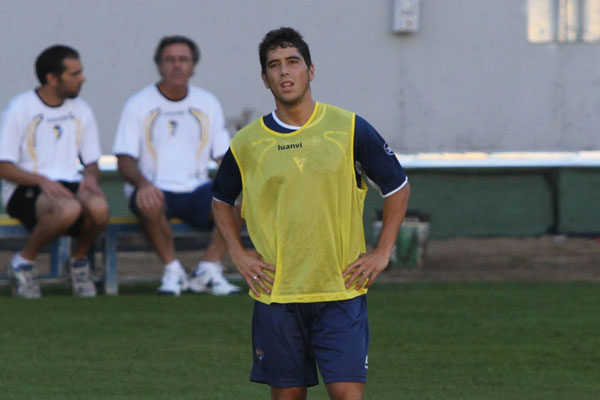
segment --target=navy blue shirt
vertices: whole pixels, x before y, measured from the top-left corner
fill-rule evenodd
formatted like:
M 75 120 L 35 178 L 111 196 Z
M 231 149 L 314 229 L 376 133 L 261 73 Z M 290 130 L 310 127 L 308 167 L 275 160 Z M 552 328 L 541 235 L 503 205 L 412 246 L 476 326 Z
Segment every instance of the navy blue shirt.
M 361 175 L 363 171 L 369 179 L 378 186 L 380 191 L 384 197 L 394 193 L 406 184 L 407 177 L 398 160 L 389 146 L 376 130 L 364 119 L 357 115 L 355 121 L 354 150 L 355 168 L 357 179 L 357 186 L 361 185 Z M 214 198 L 218 200 L 233 206 L 237 198 L 242 191 L 242 182 L 240 170 L 230 148 L 223 157 L 213 184 L 212 189 Z M 266 126 L 272 130 L 281 133 L 290 133 L 296 130 L 280 124 L 272 113 L 262 117 Z

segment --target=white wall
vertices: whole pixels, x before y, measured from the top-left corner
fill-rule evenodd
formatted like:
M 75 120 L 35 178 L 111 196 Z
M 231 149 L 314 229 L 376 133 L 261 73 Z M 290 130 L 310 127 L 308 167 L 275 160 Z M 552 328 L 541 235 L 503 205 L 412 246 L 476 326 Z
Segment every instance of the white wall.
M 157 41 L 166 34 L 185 34 L 197 40 L 203 55 L 192 82 L 215 93 L 221 99 L 227 118 L 237 118 L 248 108 L 256 116 L 271 111 L 273 104 L 270 94 L 261 84 L 257 45 L 268 30 L 282 26 L 294 26 L 303 34 L 310 46 L 316 70 L 313 92 L 315 99 L 351 109 L 370 121 L 397 151 L 404 153 L 427 151 L 590 150 L 600 148 L 600 112 L 600 53 L 596 44 L 529 44 L 526 40 L 527 23 L 525 0 L 482 1 L 478 0 L 422 0 L 421 32 L 409 35 L 396 35 L 391 32 L 392 0 L 102 0 L 0 0 L 0 104 L 4 105 L 12 96 L 37 85 L 33 69 L 34 59 L 44 47 L 57 43 L 65 43 L 80 50 L 87 80 L 81 95 L 93 106 L 100 125 L 103 151 L 109 154 L 121 108 L 127 97 L 158 78 L 152 58 Z

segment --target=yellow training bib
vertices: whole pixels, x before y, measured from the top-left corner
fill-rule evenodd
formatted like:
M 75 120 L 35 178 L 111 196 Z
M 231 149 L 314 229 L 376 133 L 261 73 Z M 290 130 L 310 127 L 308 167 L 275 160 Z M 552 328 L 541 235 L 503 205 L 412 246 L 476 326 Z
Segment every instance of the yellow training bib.
M 266 262 L 276 266 L 271 296 L 263 292 L 259 298 L 251 296 L 264 303 L 316 302 L 349 299 L 365 293 L 366 289 L 346 289 L 342 271 L 365 251 L 363 220 L 364 201 L 367 189 L 364 182 L 357 188 L 354 165 L 354 113 L 330 105 L 316 103 L 312 116 L 303 127 L 292 133 L 282 134 L 267 128 L 261 118 L 239 131 L 231 142 L 231 149 L 241 172 L 243 187 L 242 215 L 245 219 L 250 236 L 256 248 Z

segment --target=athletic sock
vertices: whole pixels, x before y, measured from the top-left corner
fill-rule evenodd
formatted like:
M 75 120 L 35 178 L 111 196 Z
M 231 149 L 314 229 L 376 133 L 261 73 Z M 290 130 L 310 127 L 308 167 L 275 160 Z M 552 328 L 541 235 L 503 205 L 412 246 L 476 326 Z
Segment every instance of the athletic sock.
M 26 259 L 25 258 L 21 256 L 20 252 L 17 252 L 13 257 L 11 264 L 12 268 L 15 269 L 20 265 L 25 264 L 33 265 L 35 261 Z
M 183 269 L 183 267 L 179 260 L 178 259 L 174 259 L 174 260 L 164 266 L 164 269 L 173 269 L 171 268 L 179 269 Z

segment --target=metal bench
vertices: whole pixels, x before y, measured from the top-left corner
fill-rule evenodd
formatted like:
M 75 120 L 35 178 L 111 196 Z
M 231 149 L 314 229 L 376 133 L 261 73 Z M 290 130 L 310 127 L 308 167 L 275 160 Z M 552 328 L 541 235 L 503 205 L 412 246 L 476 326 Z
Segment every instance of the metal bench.
M 98 240 L 99 246 L 95 245 L 90 251 L 93 268 L 94 252 L 100 251 L 103 257 L 103 274 L 102 278 L 105 295 L 118 295 L 118 287 L 117 260 L 119 239 L 126 237 L 138 237 L 144 234 L 142 226 L 138 218 L 134 217 L 111 217 L 103 235 Z M 50 252 L 50 274 L 40 275 L 39 279 L 68 278 L 65 266 L 70 256 L 71 244 L 70 237 L 62 236 L 51 243 Z M 200 230 L 189 225 L 178 219 L 171 219 L 170 223 L 174 236 L 178 238 L 188 236 L 200 239 L 204 245 L 209 243 L 211 232 Z M 0 217 L 0 239 L 27 238 L 28 232 L 18 220 L 7 217 Z M 245 246 L 252 247 L 246 231 L 243 231 L 242 236 Z M 8 275 L 1 273 L 0 279 L 8 279 Z
M 119 237 L 128 236 L 138 236 L 144 233 L 142 226 L 138 218 L 134 217 L 111 217 L 105 231 L 102 242 L 102 249 L 104 265 L 104 284 L 105 294 L 110 295 L 118 295 L 118 290 L 117 261 Z M 187 224 L 179 219 L 170 219 L 170 223 L 173 235 L 177 237 L 188 236 L 200 237 L 208 243 L 210 239 L 210 232 L 197 229 Z

